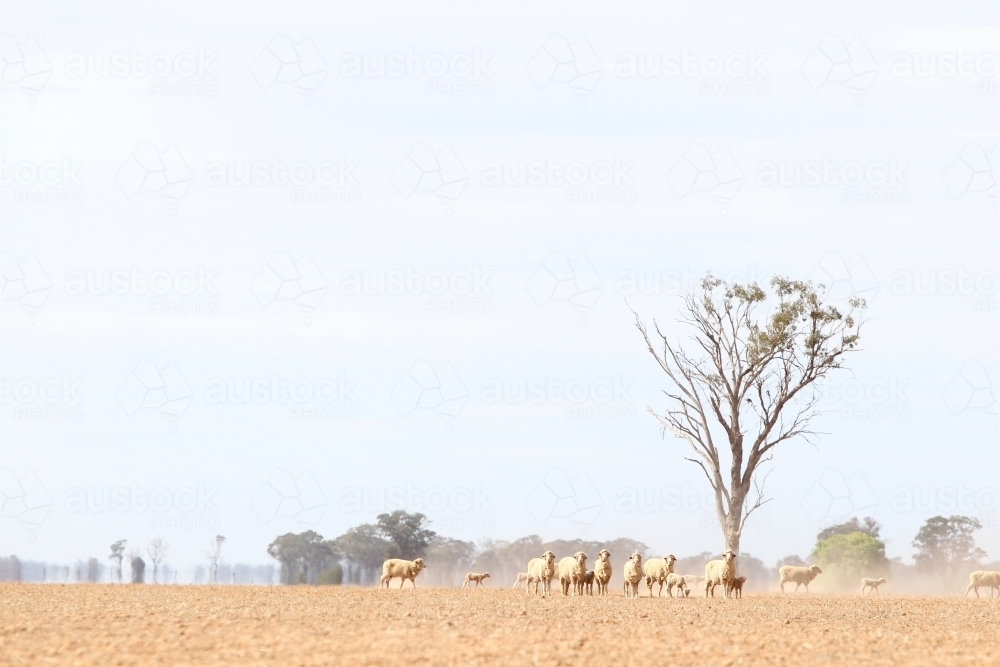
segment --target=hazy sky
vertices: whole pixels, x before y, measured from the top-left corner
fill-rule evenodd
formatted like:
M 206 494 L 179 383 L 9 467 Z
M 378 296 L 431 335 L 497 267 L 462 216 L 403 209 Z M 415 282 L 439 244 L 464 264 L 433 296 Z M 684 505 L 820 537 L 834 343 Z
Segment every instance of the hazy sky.
M 3 2 L 0 50 L 0 285 L 1 553 L 58 562 L 107 554 L 109 543 L 125 537 L 133 547 L 160 535 L 177 567 L 197 564 L 213 535 L 224 534 L 227 561 L 267 562 L 265 547 L 278 533 L 313 529 L 330 538 L 395 506 L 429 515 L 439 533 L 459 538 L 635 538 L 680 556 L 723 547 L 707 484 L 677 439 L 661 436 L 646 406 L 660 407 L 665 380 L 641 342 L 628 306 L 680 338 L 679 299 L 708 270 L 728 279 L 766 281 L 774 273 L 825 282 L 835 302 L 858 292 L 871 303 L 861 352 L 823 387 L 822 438 L 779 448 L 769 483 L 772 498 L 746 529 L 742 549 L 767 561 L 810 550 L 819 527 L 856 514 L 882 521 L 890 555 L 910 560 L 912 537 L 926 518 L 940 513 L 980 517 L 979 545 L 1000 559 L 997 408 L 1000 301 L 997 200 L 1000 26 L 991 3 L 809 3 L 558 3 L 509 2 L 482 8 L 461 3 L 173 3 Z

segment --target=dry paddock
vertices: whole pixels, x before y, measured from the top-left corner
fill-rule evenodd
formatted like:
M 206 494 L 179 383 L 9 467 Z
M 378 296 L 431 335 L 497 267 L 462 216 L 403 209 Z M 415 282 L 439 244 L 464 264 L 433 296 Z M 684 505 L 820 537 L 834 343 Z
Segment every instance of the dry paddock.
M 852 665 L 974 666 L 1000 665 L 1000 600 L 951 597 L 877 597 L 810 595 L 749 594 L 742 600 L 607 597 L 534 598 L 522 591 L 434 589 L 385 590 L 331 587 L 147 586 L 0 584 L 0 665 L 111 667 L 117 665 L 230 665 L 244 667 L 259 665 L 503 665 L 644 665 L 770 665 Z

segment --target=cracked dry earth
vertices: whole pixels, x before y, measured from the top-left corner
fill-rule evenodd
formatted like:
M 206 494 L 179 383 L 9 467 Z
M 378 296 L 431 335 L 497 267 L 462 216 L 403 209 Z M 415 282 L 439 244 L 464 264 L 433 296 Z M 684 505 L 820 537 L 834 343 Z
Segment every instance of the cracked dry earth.
M 523 591 L 438 589 L 396 590 L 326 587 L 169 586 L 0 584 L 0 665 L 108 667 L 131 665 L 309 666 L 318 665 L 577 665 L 780 666 L 843 665 L 1000 666 L 1000 598 L 919 597 L 747 594 L 743 600 L 606 597 L 532 597 Z

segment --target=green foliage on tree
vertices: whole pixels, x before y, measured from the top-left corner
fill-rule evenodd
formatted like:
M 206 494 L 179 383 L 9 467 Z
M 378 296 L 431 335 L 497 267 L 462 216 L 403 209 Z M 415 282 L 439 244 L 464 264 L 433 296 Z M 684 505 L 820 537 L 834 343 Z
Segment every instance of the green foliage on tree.
M 983 527 L 976 518 L 956 515 L 947 518 L 940 516 L 929 518 L 918 532 L 912 544 L 917 550 L 914 560 L 919 571 L 941 576 L 948 585 L 952 584 L 971 570 L 976 568 L 987 553 L 976 545 L 973 533 Z
M 381 565 L 385 559 L 385 555 L 388 542 L 382 535 L 378 527 L 372 524 L 362 524 L 350 529 L 344 534 L 332 540 L 332 547 L 340 556 L 346 566 L 345 579 L 347 583 L 358 584 L 367 584 L 377 580 L 376 574 L 380 572 Z
M 317 578 L 317 583 L 321 585 L 341 585 L 343 581 L 343 570 L 340 564 L 333 564 L 330 568 L 320 572 Z
M 316 576 L 333 562 L 335 555 L 329 543 L 324 541 L 323 536 L 311 530 L 299 534 L 287 533 L 276 538 L 267 548 L 267 554 L 281 564 L 281 582 L 289 584 L 299 584 L 312 583 Z
M 421 513 L 409 513 L 402 510 L 396 510 L 391 513 L 378 515 L 376 524 L 383 537 L 389 541 L 384 555 L 388 558 L 403 558 L 408 560 L 423 557 L 432 538 L 436 536 L 435 532 L 426 527 L 429 522 L 426 516 Z
M 812 555 L 814 561 L 823 571 L 824 580 L 830 581 L 836 588 L 855 587 L 861 578 L 868 577 L 876 578 L 888 574 L 890 563 L 885 553 L 885 542 L 861 530 L 848 533 L 837 533 L 818 541 Z
M 858 532 L 864 533 L 877 539 L 880 535 L 881 525 L 871 517 L 866 517 L 863 521 L 859 521 L 857 517 L 853 517 L 844 523 L 831 526 L 821 531 L 817 536 L 817 543 L 835 535 L 843 535 Z

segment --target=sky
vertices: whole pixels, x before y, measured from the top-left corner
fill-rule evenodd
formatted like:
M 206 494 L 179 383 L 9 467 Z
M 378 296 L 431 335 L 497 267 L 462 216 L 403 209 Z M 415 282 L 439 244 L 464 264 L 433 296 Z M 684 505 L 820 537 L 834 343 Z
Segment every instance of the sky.
M 769 502 L 748 521 L 741 548 L 770 564 L 788 554 L 808 555 L 819 529 L 854 515 L 881 521 L 889 555 L 911 561 L 916 530 L 932 515 L 977 516 L 979 545 L 1000 560 L 997 405 L 1000 292 L 997 201 L 1000 23 L 990 3 L 641 3 L 306 3 L 2 2 L 0 92 L 0 553 L 59 563 L 106 554 L 115 539 L 137 549 L 160 536 L 175 567 L 194 568 L 217 533 L 226 536 L 224 560 L 265 564 L 267 544 L 278 534 L 312 529 L 329 538 L 392 509 L 424 512 L 440 534 L 465 540 L 630 537 L 679 556 L 724 548 L 707 482 L 674 436 L 663 437 L 647 408 L 662 409 L 668 383 L 643 345 L 632 311 L 683 343 L 689 335 L 677 321 L 683 297 L 708 272 L 731 281 L 766 283 L 773 274 L 815 280 L 833 304 L 859 294 L 869 303 L 860 351 L 822 384 L 817 439 L 782 444 L 768 479 Z

